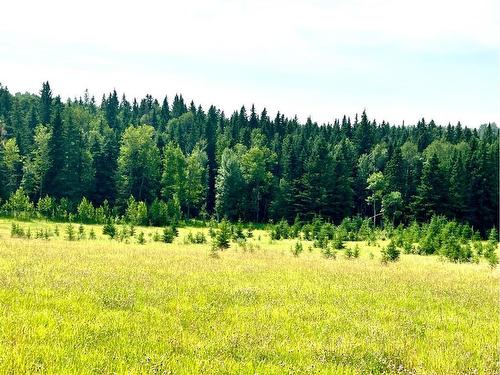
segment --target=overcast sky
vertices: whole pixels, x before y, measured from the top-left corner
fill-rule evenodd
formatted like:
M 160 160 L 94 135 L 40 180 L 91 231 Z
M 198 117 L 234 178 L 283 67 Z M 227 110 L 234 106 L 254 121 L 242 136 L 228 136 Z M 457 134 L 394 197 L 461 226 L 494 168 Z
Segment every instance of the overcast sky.
M 205 106 L 214 104 L 228 112 L 254 103 L 259 111 L 265 106 L 272 115 L 278 110 L 289 116 L 296 114 L 303 121 L 310 115 L 314 121 L 326 122 L 346 114 L 352 116 L 366 108 L 369 117 L 396 123 L 414 123 L 421 117 L 443 124 L 461 122 L 469 127 L 492 121 L 500 122 L 500 0 L 311 0 L 245 1 L 241 0 L 191 1 L 111 1 L 97 0 L 75 1 L 15 1 L 2 2 L 0 13 L 0 81 L 13 92 L 22 91 L 39 92 L 42 81 L 49 80 L 54 93 L 67 97 L 81 96 L 86 88 L 98 98 L 115 88 L 129 98 L 151 94 L 160 99 L 181 92 L 186 99 Z

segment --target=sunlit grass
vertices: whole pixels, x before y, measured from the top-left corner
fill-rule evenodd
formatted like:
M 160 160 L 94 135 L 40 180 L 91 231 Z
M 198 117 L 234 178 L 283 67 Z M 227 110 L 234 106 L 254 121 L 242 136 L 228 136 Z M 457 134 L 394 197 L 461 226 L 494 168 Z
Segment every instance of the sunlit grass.
M 435 258 L 403 254 L 400 262 L 384 266 L 380 261 L 380 247 L 361 244 L 360 259 L 347 260 L 339 253 L 336 260 L 323 258 L 317 249 L 308 250 L 310 243 L 304 241 L 304 252 L 295 258 L 290 251 L 296 240 L 271 241 L 264 231 L 254 231 L 253 247 L 244 248 L 234 244 L 217 258 L 210 257 L 209 245 L 185 245 L 182 238 L 189 233 L 207 229 L 183 228 L 173 244 L 151 242 L 152 234 L 162 229 L 141 228 L 148 242 L 141 246 L 132 238 L 128 244 L 106 239 L 99 225 L 94 227 L 98 240 L 68 241 L 64 239 L 64 224 L 59 224 L 60 237 L 48 240 L 10 238 L 10 221 L 0 219 L 0 373 L 142 373 L 221 374 L 346 373 L 491 374 L 498 373 L 499 308 L 498 303 L 498 273 L 484 264 L 452 264 Z M 27 228 L 56 227 L 51 223 L 20 223 Z

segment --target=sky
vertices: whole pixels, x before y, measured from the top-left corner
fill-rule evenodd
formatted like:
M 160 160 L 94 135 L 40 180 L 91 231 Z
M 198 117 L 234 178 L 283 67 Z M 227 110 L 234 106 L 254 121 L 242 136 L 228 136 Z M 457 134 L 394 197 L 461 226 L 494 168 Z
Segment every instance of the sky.
M 97 0 L 76 1 L 66 0 L 16 0 L 2 3 L 0 14 L 0 82 L 12 92 L 39 92 L 42 82 L 48 80 L 54 93 L 65 97 L 80 97 L 86 89 L 100 101 L 102 94 L 114 90 L 130 99 L 150 94 L 162 100 L 165 95 L 172 99 L 176 93 L 182 93 L 185 99 L 207 107 L 212 103 L 229 114 L 244 105 L 248 108 L 254 103 L 259 112 L 265 107 L 271 115 L 280 112 L 303 121 L 309 116 L 316 122 L 331 122 L 345 114 L 352 117 L 365 109 L 370 118 L 395 124 L 413 124 L 423 117 L 443 125 L 461 123 L 472 128 L 487 122 L 500 122 L 500 0 L 252 0 L 159 1 Z

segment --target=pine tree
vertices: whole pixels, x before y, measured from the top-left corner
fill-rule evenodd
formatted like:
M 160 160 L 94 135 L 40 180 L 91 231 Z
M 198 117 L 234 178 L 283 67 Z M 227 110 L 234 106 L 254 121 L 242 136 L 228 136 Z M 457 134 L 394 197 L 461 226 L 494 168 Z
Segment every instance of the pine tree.
M 417 195 L 413 201 L 412 206 L 416 216 L 420 220 L 427 221 L 434 215 L 442 212 L 444 198 L 443 195 L 445 194 L 443 177 L 439 165 L 439 161 L 437 155 L 433 154 L 424 164 L 422 175 L 417 191 Z
M 52 102 L 52 92 L 48 81 L 42 84 L 42 88 L 40 92 L 40 122 L 45 125 L 51 124 Z
M 208 213 L 212 213 L 215 207 L 216 193 L 216 188 L 215 190 L 217 168 L 216 159 L 216 135 L 217 113 L 215 107 L 211 106 L 208 112 L 207 116 L 206 131 L 205 135 L 207 143 L 206 151 L 208 162 L 208 180 L 207 203 L 207 209 Z

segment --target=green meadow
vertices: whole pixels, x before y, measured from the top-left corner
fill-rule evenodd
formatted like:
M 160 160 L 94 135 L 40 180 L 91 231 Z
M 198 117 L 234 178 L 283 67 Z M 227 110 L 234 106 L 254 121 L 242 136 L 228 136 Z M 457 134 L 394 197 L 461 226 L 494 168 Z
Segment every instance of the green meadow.
M 297 257 L 291 253 L 295 240 L 271 241 L 268 232 L 258 229 L 245 245 L 233 243 L 214 257 L 209 244 L 187 244 L 184 240 L 189 232 L 209 231 L 205 228 L 179 228 L 179 235 L 172 244 L 152 241 L 161 228 L 136 228 L 137 232 L 144 232 L 145 245 L 130 237 L 129 243 L 112 240 L 102 234 L 102 226 L 85 225 L 86 238 L 75 241 L 65 239 L 65 224 L 57 224 L 60 235 L 47 240 L 34 238 L 35 231 L 43 227 L 55 231 L 56 224 L 43 222 L 19 222 L 23 228 L 31 227 L 32 239 L 11 238 L 11 220 L 1 219 L 0 224 L 0 374 L 65 373 L 196 374 L 497 374 L 499 370 L 499 274 L 485 262 L 460 264 L 444 261 L 437 257 L 402 254 L 399 262 L 384 264 L 380 261 L 381 240 L 373 247 L 358 241 L 361 251 L 358 259 L 347 259 L 340 250 L 335 259 L 327 259 L 307 241 L 302 241 L 305 250 Z M 91 226 L 98 238 L 87 239 Z

